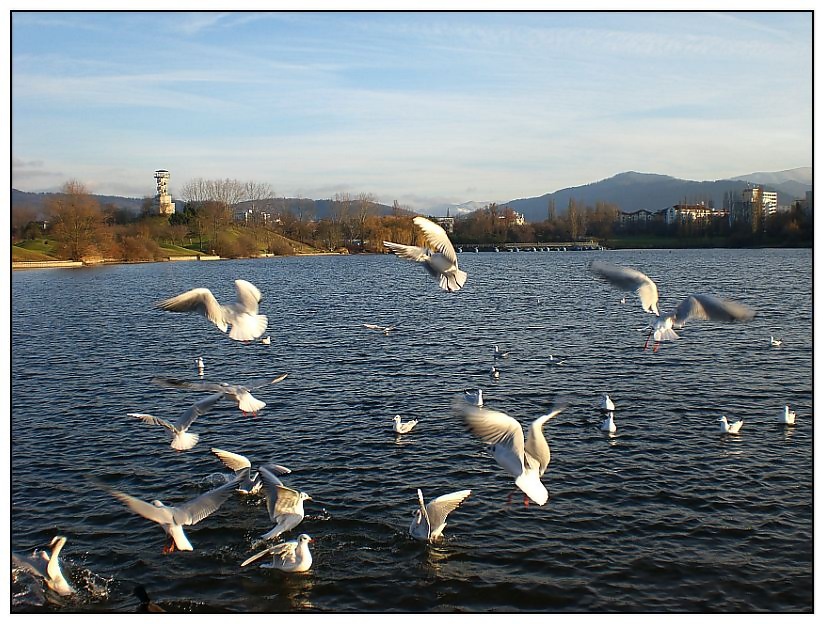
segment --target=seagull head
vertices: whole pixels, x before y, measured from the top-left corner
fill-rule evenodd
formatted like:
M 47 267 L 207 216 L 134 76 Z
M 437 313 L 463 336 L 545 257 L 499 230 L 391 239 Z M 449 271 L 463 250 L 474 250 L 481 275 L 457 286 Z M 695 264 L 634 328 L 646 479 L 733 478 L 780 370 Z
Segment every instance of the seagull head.
M 301 534 L 298 538 L 299 545 L 300 544 L 311 543 L 315 541 L 308 535 L 306 534 Z
M 304 492 L 300 492 L 299 496 L 300 496 L 301 501 L 306 500 L 313 500 L 311 496 Z
M 154 500 L 150 503 L 156 507 L 161 508 L 165 507 L 165 506 L 161 501 L 157 500 Z

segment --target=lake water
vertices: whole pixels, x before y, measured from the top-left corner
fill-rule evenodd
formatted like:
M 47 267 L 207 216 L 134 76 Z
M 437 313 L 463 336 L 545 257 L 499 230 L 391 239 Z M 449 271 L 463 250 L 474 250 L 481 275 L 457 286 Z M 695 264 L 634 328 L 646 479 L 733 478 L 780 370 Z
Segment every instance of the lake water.
M 460 293 L 444 293 L 420 267 L 393 256 L 335 256 L 124 265 L 72 270 L 15 271 L 12 276 L 11 549 L 28 553 L 60 533 L 69 538 L 60 559 L 77 596 L 43 602 L 38 583 L 22 572 L 12 575 L 11 611 L 134 612 L 138 604 L 131 591 L 140 584 L 167 610 L 189 612 L 466 612 L 811 612 L 813 603 L 812 250 L 653 250 L 629 251 L 460 254 L 469 281 Z M 234 495 L 213 515 L 186 530 L 195 551 L 163 555 L 163 529 L 125 509 L 88 477 L 146 500 L 178 504 L 210 488 L 225 471 L 210 446 L 291 467 L 283 482 L 312 494 L 303 523 L 284 538 L 311 534 L 314 565 L 305 575 L 241 566 L 257 537 L 271 528 L 263 501 Z M 551 495 L 546 506 L 524 505 L 511 479 L 451 412 L 451 402 L 465 388 L 482 388 L 488 405 L 527 424 L 558 401 L 568 407 L 544 427 L 553 455 L 543 480 Z M 758 310 L 754 321 L 744 324 L 691 323 L 656 353 L 642 350 L 648 319 L 636 298 L 596 280 L 586 267 L 595 257 L 638 268 L 658 282 L 664 312 L 694 291 L 729 296 Z M 201 442 L 188 452 L 173 452 L 165 431 L 126 416 L 140 411 L 174 419 L 204 393 L 156 387 L 148 380 L 157 375 L 197 380 L 196 357 L 203 356 L 206 380 L 240 383 L 288 373 L 286 381 L 254 393 L 268 404 L 257 418 L 245 417 L 227 400 L 192 425 Z M 158 311 L 153 303 L 194 287 L 210 287 L 220 301 L 234 300 L 234 278 L 250 280 L 264 293 L 260 311 L 268 315 L 271 345 L 236 343 L 198 315 Z M 449 518 L 443 543 L 429 547 L 406 536 L 418 487 L 428 499 L 464 488 L 473 493 Z M 601 433 L 598 405 L 604 391 L 616 402 L 616 435 Z M 390 428 L 395 414 L 421 421 L 412 433 L 397 440 Z M 494 343 L 511 353 L 496 382 L 489 377 Z M 737 437 L 719 433 L 718 415 L 746 422 Z M 797 427 L 777 424 L 786 402 L 798 413 Z M 363 328 L 362 323 L 399 324 L 389 336 Z M 780 348 L 770 347 L 770 334 L 785 340 Z

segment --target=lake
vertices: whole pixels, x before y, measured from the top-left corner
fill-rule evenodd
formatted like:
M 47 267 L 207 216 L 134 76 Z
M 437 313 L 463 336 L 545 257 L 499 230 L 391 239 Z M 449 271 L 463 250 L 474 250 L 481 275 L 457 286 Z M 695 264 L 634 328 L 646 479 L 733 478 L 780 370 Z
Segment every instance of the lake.
M 40 583 L 21 571 L 11 577 L 12 612 L 135 612 L 134 586 L 142 585 L 166 610 L 184 612 L 813 612 L 812 250 L 718 250 L 462 253 L 458 262 L 470 277 L 460 293 L 443 293 L 421 267 L 391 255 L 295 257 L 227 261 L 137 264 L 63 270 L 15 271 L 12 275 L 11 549 L 25 554 L 64 534 L 63 569 L 78 593 L 68 599 L 41 595 Z M 253 565 L 240 568 L 258 537 L 272 527 L 263 500 L 234 494 L 216 513 L 186 530 L 195 551 L 162 554 L 165 535 L 159 526 L 128 511 L 98 484 L 176 505 L 213 487 L 228 472 L 210 452 L 211 446 L 244 454 L 256 465 L 272 460 L 293 469 L 282 481 L 313 496 L 302 524 L 283 538 L 311 534 L 314 565 L 308 573 L 290 575 Z M 525 425 L 558 403 L 567 408 L 543 427 L 553 456 L 543 480 L 551 496 L 546 506 L 528 505 L 510 478 L 451 410 L 452 400 L 466 388 L 483 388 L 487 407 L 507 413 Z M 658 283 L 662 311 L 672 310 L 688 293 L 709 293 L 732 298 L 758 311 L 750 323 L 691 322 L 656 353 L 643 349 L 649 318 L 636 297 L 596 280 L 586 267 L 595 258 L 639 269 Z M 205 394 L 150 384 L 153 375 L 197 380 L 196 357 L 205 359 L 205 380 L 243 383 L 289 373 L 285 381 L 253 393 L 268 404 L 254 419 L 224 399 L 193 424 L 201 442 L 187 452 L 174 452 L 164 429 L 143 424 L 126 413 L 143 412 L 173 420 Z M 154 303 L 194 287 L 209 287 L 222 303 L 233 301 L 238 277 L 261 289 L 271 345 L 235 343 L 201 316 L 157 311 Z M 419 487 L 426 498 L 470 488 L 472 495 L 449 516 L 443 543 L 430 546 L 407 537 Z M 615 401 L 616 434 L 602 433 L 598 406 L 605 391 Z M 420 420 L 414 431 L 398 439 L 391 430 L 395 414 Z M 497 380 L 489 378 L 495 344 L 510 353 Z M 745 421 L 739 435 L 723 435 L 716 420 Z M 799 414 L 795 428 L 777 424 L 786 403 Z M 388 336 L 363 328 L 363 323 L 398 324 Z M 770 347 L 770 334 L 783 339 L 782 347 Z

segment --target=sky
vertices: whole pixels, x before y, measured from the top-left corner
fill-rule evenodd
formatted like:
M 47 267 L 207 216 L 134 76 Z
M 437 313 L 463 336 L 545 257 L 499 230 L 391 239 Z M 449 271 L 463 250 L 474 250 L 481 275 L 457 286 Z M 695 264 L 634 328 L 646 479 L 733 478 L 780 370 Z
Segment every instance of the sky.
M 11 187 L 27 192 L 54 191 L 70 180 L 80 180 L 92 193 L 144 198 L 155 194 L 154 170 L 169 169 L 172 198 L 192 179 L 233 179 L 268 184 L 277 196 L 325 199 L 340 193 L 371 193 L 379 202 L 418 208 L 471 201 L 503 203 L 594 182 L 630 170 L 694 180 L 715 180 L 760 171 L 776 171 L 813 165 L 813 32 L 811 12 L 571 12 L 435 11 L 389 12 L 371 11 L 174 12 L 16 11 L 11 14 Z

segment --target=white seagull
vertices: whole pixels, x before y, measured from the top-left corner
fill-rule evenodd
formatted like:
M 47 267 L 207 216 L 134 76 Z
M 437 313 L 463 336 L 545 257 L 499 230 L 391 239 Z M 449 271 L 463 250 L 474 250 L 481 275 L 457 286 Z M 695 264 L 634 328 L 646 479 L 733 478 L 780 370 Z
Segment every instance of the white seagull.
M 221 506 L 230 496 L 240 480 L 236 479 L 175 507 L 165 505 L 157 499 L 149 503 L 114 489 L 106 488 L 112 496 L 116 498 L 133 512 L 160 525 L 168 536 L 167 542 L 163 549 L 163 553 L 170 553 L 176 550 L 187 551 L 192 551 L 193 547 L 184 532 L 184 526 L 194 525 L 218 510 Z
M 778 339 L 774 338 L 771 334 L 770 338 L 770 342 L 771 346 L 776 346 L 774 347 L 781 346 L 784 342 L 780 339 Z
M 204 373 L 205 365 L 204 367 L 204 362 L 201 356 L 199 356 L 195 361 L 198 371 L 199 377 L 203 377 Z
M 66 580 L 60 566 L 59 555 L 68 538 L 58 535 L 53 538 L 49 545 L 51 549 L 50 553 L 37 549 L 30 555 L 23 555 L 12 552 L 12 561 L 18 567 L 44 579 L 46 586 L 51 590 L 62 596 L 72 595 L 75 591 Z
M 251 472 L 251 461 L 245 456 L 217 448 L 210 448 L 211 452 L 228 468 L 234 472 L 234 478 L 238 480 L 237 487 L 237 491 L 242 494 L 254 495 L 258 493 L 263 485 L 262 478 L 259 471 L 252 477 Z M 283 466 L 276 464 L 268 463 L 263 466 L 274 473 L 282 475 L 289 474 L 291 470 Z
M 612 433 L 614 433 L 618 430 L 614 422 L 614 415 L 612 411 L 608 411 L 606 419 L 602 423 L 600 427 L 601 431 Z
M 796 413 L 792 410 L 790 410 L 789 406 L 785 405 L 784 411 L 780 418 L 780 423 L 788 425 L 794 425 L 796 418 Z
M 482 407 L 484 403 L 483 400 L 483 393 L 482 389 L 465 389 L 464 392 L 464 397 L 470 404 L 475 406 Z
M 549 354 L 549 360 L 552 364 L 559 365 L 559 366 L 564 364 L 565 363 L 565 359 L 557 359 L 553 354 Z
M 494 379 L 499 379 L 500 377 L 500 371 L 494 366 L 493 365 L 490 371 L 490 376 Z
M 267 508 L 271 521 L 276 524 L 271 530 L 261 536 L 261 540 L 275 539 L 283 533 L 292 529 L 301 523 L 305 515 L 303 502 L 313 498 L 305 492 L 295 490 L 286 486 L 271 472 L 265 466 L 261 466 L 259 470 L 267 500 Z
M 602 399 L 602 403 L 601 401 L 600 409 L 605 412 L 613 412 L 615 409 L 615 404 L 611 399 L 608 394 L 604 393 Z
M 396 415 L 393 419 L 393 429 L 395 433 L 399 434 L 403 434 L 408 433 L 418 424 L 418 420 L 414 419 L 406 422 L 402 422 L 400 415 Z
M 395 325 L 387 326 L 380 326 L 382 325 L 364 323 L 363 326 L 369 329 L 377 331 L 384 333 L 383 334 L 388 336 L 390 331 L 394 330 L 396 327 Z
M 384 240 L 384 245 L 396 254 L 403 258 L 422 263 L 425 269 L 434 277 L 439 280 L 439 285 L 441 289 L 452 292 L 460 290 L 466 282 L 467 274 L 458 268 L 457 254 L 444 229 L 435 223 L 423 217 L 417 216 L 412 221 L 422 230 L 428 247 L 409 246 Z
M 723 415 L 721 415 L 718 420 L 720 427 L 720 429 L 723 433 L 736 434 L 738 433 L 742 426 L 744 421 L 742 419 L 732 424 L 728 423 L 727 418 Z
M 158 385 L 175 388 L 182 388 L 213 393 L 221 393 L 235 402 L 244 415 L 251 413 L 254 417 L 267 404 L 253 396 L 250 392 L 279 382 L 286 378 L 288 374 L 282 374 L 274 379 L 247 386 L 234 384 L 210 382 L 192 382 L 170 378 L 155 377 L 151 380 Z
M 547 489 L 540 480 L 547 468 L 551 457 L 549 445 L 543 433 L 543 425 L 561 412 L 564 408 L 558 408 L 534 420 L 529 427 L 525 441 L 522 426 L 513 418 L 504 413 L 470 405 L 463 399 L 453 401 L 453 411 L 462 417 L 465 425 L 472 433 L 491 446 L 487 448 L 493 455 L 497 463 L 515 478 L 515 484 L 530 499 L 540 505 L 544 505 L 549 497 Z M 524 502 L 528 505 L 526 496 Z
M 241 565 L 241 568 L 267 555 L 273 555 L 272 564 L 262 564 L 260 568 L 271 568 L 280 570 L 284 572 L 303 572 L 309 570 L 312 564 L 312 556 L 308 545 L 313 541 L 308 534 L 301 534 L 296 541 L 283 542 L 275 544 L 245 560 Z
M 646 275 L 636 270 L 597 260 L 590 263 L 590 270 L 614 286 L 626 290 L 634 290 L 639 297 L 644 310 L 659 317 L 650 327 L 644 349 L 648 346 L 651 337 L 656 342 L 652 351 L 657 351 L 661 341 L 676 340 L 678 336 L 672 327 L 681 328 L 689 320 L 705 320 L 731 322 L 736 321 L 749 321 L 755 316 L 755 312 L 746 306 L 730 300 L 721 299 L 712 295 L 694 294 L 687 297 L 676 307 L 675 311 L 661 318 L 658 306 L 658 290 L 656 284 Z
M 420 541 L 431 542 L 437 541 L 442 537 L 442 533 L 447 524 L 446 519 L 449 513 L 455 509 L 471 494 L 471 490 L 463 490 L 440 496 L 425 504 L 421 490 L 417 489 L 419 508 L 413 512 L 413 519 L 408 529 L 409 535 Z
M 194 447 L 199 441 L 199 435 L 188 432 L 189 427 L 193 424 L 197 417 L 203 414 L 213 407 L 215 403 L 223 397 L 223 393 L 216 393 L 193 404 L 173 423 L 149 414 L 139 413 L 128 413 L 127 415 L 138 419 L 147 424 L 164 426 L 172 436 L 171 448 L 180 451 L 188 450 Z
M 267 335 L 267 336 L 264 337 L 260 339 L 260 341 L 262 344 L 269 345 L 271 344 L 271 337 Z
M 498 344 L 494 345 L 494 351 L 493 355 L 494 359 L 508 359 L 509 355 L 509 352 L 506 352 L 500 351 L 498 345 L 496 345 Z
M 234 281 L 237 293 L 237 302 L 224 305 L 220 304 L 208 288 L 196 288 L 157 303 L 156 308 L 174 312 L 195 312 L 204 316 L 223 332 L 227 332 L 228 325 L 232 325 L 228 336 L 233 340 L 247 342 L 255 340 L 265 332 L 268 324 L 267 316 L 258 314 L 258 305 L 261 299 L 261 293 L 254 285 L 247 281 L 238 279 Z

